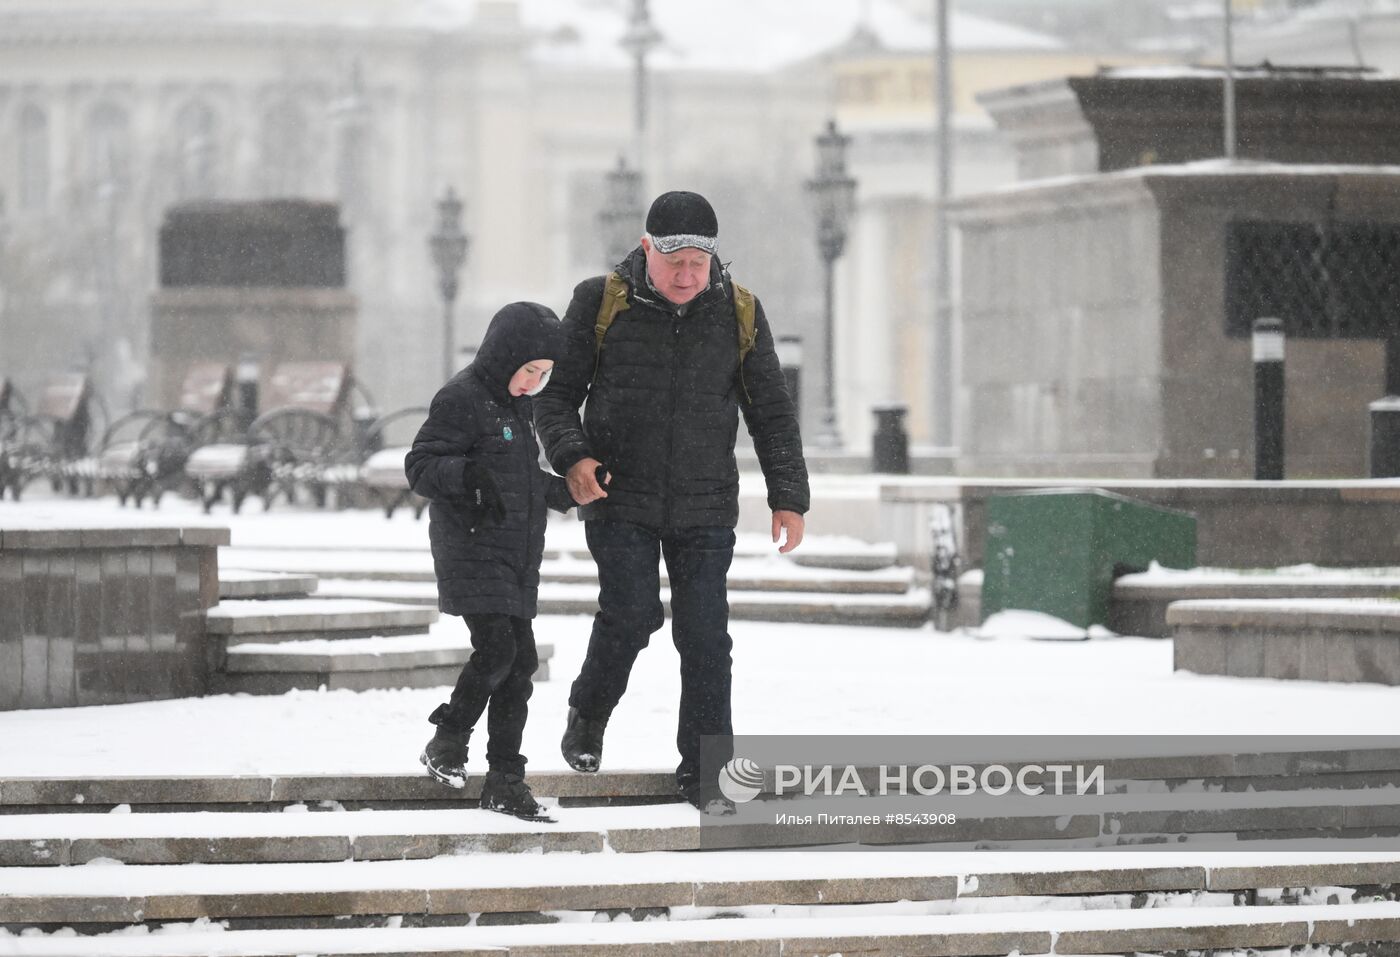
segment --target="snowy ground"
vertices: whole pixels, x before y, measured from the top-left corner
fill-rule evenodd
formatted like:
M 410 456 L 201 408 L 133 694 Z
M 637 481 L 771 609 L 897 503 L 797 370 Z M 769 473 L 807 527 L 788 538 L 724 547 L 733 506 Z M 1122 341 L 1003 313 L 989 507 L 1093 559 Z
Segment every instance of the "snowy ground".
M 860 734 L 1231 733 L 1400 733 L 1400 688 L 1192 675 L 1173 671 L 1170 641 L 1104 636 L 1077 642 L 1031 641 L 1017 636 L 1014 619 L 983 637 L 918 630 L 734 622 L 734 712 L 736 733 Z M 297 692 L 274 697 L 230 696 L 101 707 L 0 713 L 0 770 L 11 776 L 209 773 L 418 772 L 416 757 L 429 729 L 425 717 L 446 694 L 446 689 L 363 692 Z M 224 508 L 206 520 L 187 503 L 172 501 L 146 519 L 170 524 L 230 524 L 235 548 L 343 547 L 352 552 L 425 548 L 427 525 L 402 512 L 389 522 L 374 512 L 329 513 L 282 508 L 233 517 Z M 666 628 L 642 655 L 607 734 L 607 768 L 673 768 L 678 662 Z M 564 768 L 558 750 L 570 683 L 583 657 L 590 619 L 546 616 L 536 620 L 537 640 L 555 647 L 550 680 L 537 685 L 524 747 L 534 770 Z M 107 501 L 0 503 L 0 529 L 65 520 L 86 524 L 135 520 L 136 513 Z M 550 542 L 557 547 L 582 546 L 578 522 L 551 525 Z M 436 639 L 466 633 L 459 619 L 443 619 L 432 631 Z M 773 548 L 755 535 L 744 543 L 757 554 Z M 813 548 L 859 547 L 858 543 L 816 540 Z M 480 769 L 485 747 L 473 747 L 472 770 Z
M 1085 642 L 1045 642 L 1004 638 L 989 640 L 917 630 L 735 623 L 734 725 L 738 733 L 860 734 L 1227 733 L 1400 733 L 1400 688 L 1199 676 L 1173 672 L 1170 641 L 1103 637 Z M 239 696 L 0 714 L 0 766 L 8 776 L 341 772 L 419 772 L 416 756 L 430 729 L 425 720 L 447 689 L 359 692 L 296 692 L 274 697 Z M 679 690 L 677 656 L 664 630 L 640 657 L 627 694 L 609 726 L 605 764 L 611 769 L 673 768 L 675 716 Z M 543 617 L 536 622 L 537 640 L 554 644 L 553 679 L 535 687 L 524 750 L 534 769 L 564 769 L 558 750 L 570 682 L 581 661 L 590 621 L 585 617 Z M 482 770 L 484 748 L 473 748 L 472 770 Z M 464 626 L 452 618 L 437 625 L 434 634 Z

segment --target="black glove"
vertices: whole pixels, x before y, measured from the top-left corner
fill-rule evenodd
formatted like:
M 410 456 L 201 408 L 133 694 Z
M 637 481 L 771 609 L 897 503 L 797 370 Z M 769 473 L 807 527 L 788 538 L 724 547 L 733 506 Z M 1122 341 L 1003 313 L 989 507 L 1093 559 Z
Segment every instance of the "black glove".
M 504 523 L 506 516 L 506 507 L 494 477 L 485 467 L 477 463 L 467 462 L 463 473 L 465 493 L 468 505 L 479 510 L 483 519 L 490 519 L 497 525 Z

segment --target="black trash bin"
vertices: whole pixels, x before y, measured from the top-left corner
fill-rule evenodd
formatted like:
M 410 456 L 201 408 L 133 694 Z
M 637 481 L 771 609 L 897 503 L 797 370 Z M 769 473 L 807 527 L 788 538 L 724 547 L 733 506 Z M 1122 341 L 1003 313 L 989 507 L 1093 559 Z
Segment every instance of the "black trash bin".
M 875 406 L 872 410 L 876 418 L 876 430 L 873 437 L 872 472 L 903 474 L 909 474 L 908 439 L 903 420 L 909 408 L 901 403 L 883 406 Z
M 1370 476 L 1374 478 L 1400 477 L 1400 396 L 1391 395 L 1369 403 L 1370 425 Z

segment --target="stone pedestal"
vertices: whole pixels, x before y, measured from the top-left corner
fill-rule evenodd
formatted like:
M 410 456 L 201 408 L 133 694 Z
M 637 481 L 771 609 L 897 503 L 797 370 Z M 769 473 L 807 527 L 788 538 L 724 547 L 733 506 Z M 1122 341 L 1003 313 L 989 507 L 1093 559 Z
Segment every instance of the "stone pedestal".
M 230 543 L 227 528 L 136 527 L 112 528 L 36 527 L 0 530 L 0 710 L 106 704 L 201 695 L 206 691 L 218 643 L 206 640 L 205 612 L 218 601 L 217 546 Z

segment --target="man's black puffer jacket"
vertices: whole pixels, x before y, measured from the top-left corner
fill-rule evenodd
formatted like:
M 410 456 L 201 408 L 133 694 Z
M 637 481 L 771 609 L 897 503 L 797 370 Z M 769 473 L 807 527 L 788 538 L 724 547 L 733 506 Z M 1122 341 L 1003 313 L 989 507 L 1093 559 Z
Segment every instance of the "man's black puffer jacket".
M 406 457 L 405 468 L 412 490 L 430 500 L 430 539 L 439 591 L 439 610 L 456 615 L 499 613 L 529 619 L 536 615 L 539 567 L 543 552 L 547 505 L 563 512 L 573 504 L 563 480 L 540 469 L 532 421 L 531 397 L 510 397 L 507 384 L 520 367 L 533 360 L 557 357 L 560 322 L 550 309 L 534 303 L 512 303 L 493 317 L 475 360 L 446 383 L 432 400 L 429 414 Z M 470 462 L 485 467 L 507 507 L 505 521 L 496 524 L 466 493 L 464 473 Z
M 739 411 L 743 411 L 767 483 L 769 508 L 805 513 L 809 505 L 808 481 L 796 414 L 787 390 L 761 303 L 756 304 L 756 343 L 740 370 L 737 321 L 728 280 L 714 261 L 709 288 L 680 310 L 653 290 L 647 282 L 645 252 L 638 246 L 618 268 L 628 284 L 628 309 L 617 313 L 595 358 L 595 324 L 606 277 L 587 279 L 576 288 L 564 319 L 564 344 L 549 385 L 536 400 L 536 422 L 551 465 L 562 475 L 584 456 L 598 459 L 612 475 L 607 497 L 580 508 L 582 518 L 630 522 L 654 529 L 736 525 L 738 516 L 738 472 L 734 453 Z M 578 409 L 588 399 L 582 421 Z

